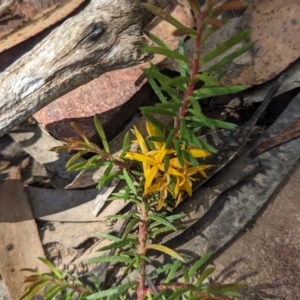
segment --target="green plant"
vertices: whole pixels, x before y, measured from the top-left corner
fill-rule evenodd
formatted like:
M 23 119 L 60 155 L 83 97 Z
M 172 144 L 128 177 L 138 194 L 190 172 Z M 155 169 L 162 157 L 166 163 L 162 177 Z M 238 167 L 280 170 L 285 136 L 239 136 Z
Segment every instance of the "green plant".
M 237 86 L 225 87 L 220 85 L 219 81 L 226 71 L 223 67 L 234 58 L 248 50 L 253 45 L 249 43 L 221 59 L 203 72 L 199 73 L 200 68 L 245 38 L 249 32 L 240 32 L 201 59 L 201 47 L 208 35 L 224 22 L 216 18 L 224 10 L 244 7 L 244 2 L 228 0 L 220 6 L 217 1 L 207 0 L 204 6 L 200 7 L 197 0 L 189 0 L 196 20 L 196 29 L 186 27 L 162 10 L 148 4 L 143 5 L 152 12 L 177 27 L 174 34 L 179 36 L 179 51 L 173 51 L 162 41 L 151 33 L 147 33 L 157 46 L 141 47 L 143 51 L 165 55 L 176 60 L 180 67 L 180 76 L 172 78 L 162 74 L 154 64 L 144 70 L 149 82 L 161 101 L 153 107 L 141 107 L 142 113 L 147 120 L 145 124 L 147 135 L 143 136 L 138 128 L 133 129 L 125 135 L 122 151 L 117 155 L 112 155 L 101 123 L 95 115 L 94 122 L 102 142 L 103 148 L 89 141 L 85 134 L 76 124 L 71 124 L 81 137 L 68 139 L 67 144 L 52 150 L 76 150 L 77 152 L 68 163 L 68 170 L 83 170 L 102 167 L 105 171 L 98 184 L 99 189 L 114 178 L 127 181 L 126 187 L 111 196 L 109 201 L 130 201 L 135 207 L 128 214 L 112 216 L 109 218 L 127 220 L 127 227 L 120 237 L 102 233 L 101 236 L 112 242 L 107 246 L 103 247 L 98 251 L 117 250 L 117 254 L 105 255 L 87 261 L 87 263 L 121 263 L 126 267 L 123 272 L 125 276 L 133 270 L 137 270 L 136 280 L 101 290 L 96 278 L 92 275 L 93 286 L 87 286 L 69 274 L 58 271 L 51 262 L 42 259 L 51 269 L 51 274 L 42 274 L 30 269 L 25 269 L 34 273 L 24 281 L 29 283 L 24 293 L 19 299 L 31 299 L 41 288 L 51 285 L 42 295 L 49 300 L 59 294 L 59 299 L 118 299 L 126 299 L 126 295 L 135 291 L 137 299 L 228 299 L 241 296 L 233 290 L 241 289 L 242 284 L 232 284 L 224 285 L 217 283 L 205 284 L 204 280 L 213 272 L 214 268 L 207 268 L 197 273 L 210 258 L 210 254 L 205 255 L 193 265 L 189 265 L 189 257 L 184 257 L 172 249 L 152 242 L 155 237 L 168 231 L 176 231 L 176 221 L 184 216 L 166 213 L 180 203 L 186 194 L 191 196 L 193 192 L 193 182 L 199 176 L 206 176 L 205 171 L 211 165 L 202 165 L 201 160 L 217 150 L 197 137 L 197 132 L 201 127 L 234 129 L 235 125 L 225 122 L 209 118 L 203 114 L 200 103 L 201 99 L 243 91 L 248 86 Z M 174 258 L 172 263 L 164 265 L 151 274 L 146 274 L 146 264 L 152 263 L 146 252 L 151 249 L 162 252 Z M 194 40 L 194 54 L 191 60 L 184 55 L 184 43 L 183 36 L 188 36 Z M 161 273 L 165 273 L 165 280 L 157 286 L 150 284 L 150 288 L 146 288 L 146 281 Z M 178 270 L 182 271 L 183 281 L 170 281 Z M 88 153 L 94 154 L 90 159 L 77 162 L 80 157 Z M 134 146 L 130 145 L 131 134 L 135 136 Z M 202 82 L 202 87 L 196 88 L 197 82 Z M 179 98 L 178 93 L 183 94 L 183 99 Z

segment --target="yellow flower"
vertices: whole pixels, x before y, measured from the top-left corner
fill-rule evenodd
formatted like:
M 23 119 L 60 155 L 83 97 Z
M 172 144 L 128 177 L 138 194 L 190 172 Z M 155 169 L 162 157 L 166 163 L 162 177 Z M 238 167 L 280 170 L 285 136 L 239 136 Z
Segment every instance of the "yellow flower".
M 193 175 L 198 172 L 203 176 L 206 177 L 204 170 L 210 167 L 209 165 L 190 166 L 187 159 L 184 159 L 184 166 L 182 166 L 176 156 L 176 151 L 173 149 L 166 149 L 166 144 L 162 142 L 153 142 L 154 146 L 156 150 L 149 151 L 146 143 L 142 135 L 135 126 L 134 126 L 137 140 L 135 141 L 139 146 L 141 153 L 135 152 L 126 152 L 125 158 L 137 161 L 142 163 L 145 180 L 144 189 L 144 196 L 155 192 L 159 192 L 160 198 L 158 205 L 158 210 L 162 208 L 165 200 L 169 192 L 171 194 L 176 198 L 176 207 L 181 201 L 183 192 L 187 192 L 190 197 L 192 194 L 192 183 L 195 179 L 191 177 Z M 201 158 L 210 155 L 208 151 L 194 147 L 189 147 L 183 146 L 183 150 L 187 152 L 195 158 Z M 154 126 L 150 122 L 146 122 L 146 128 L 149 136 L 159 136 L 159 135 Z M 173 157 L 169 162 L 169 168 L 165 172 L 164 161 L 166 155 Z M 170 185 L 171 181 L 175 183 L 174 191 L 171 190 Z

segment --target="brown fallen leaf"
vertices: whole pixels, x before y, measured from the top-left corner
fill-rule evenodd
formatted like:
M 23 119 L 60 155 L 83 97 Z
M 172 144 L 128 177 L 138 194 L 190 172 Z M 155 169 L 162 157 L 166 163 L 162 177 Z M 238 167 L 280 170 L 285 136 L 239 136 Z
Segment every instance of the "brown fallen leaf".
M 1 171 L 1 177 L 6 179 L 0 182 L 0 193 L 1 197 L 0 206 L 0 222 L 1 226 L 0 235 L 0 272 L 9 291 L 12 299 L 17 299 L 23 291 L 24 287 L 22 283 L 25 276 L 29 274 L 19 270 L 26 267 L 33 268 L 40 272 L 46 272 L 48 268 L 43 263 L 36 258 L 39 257 L 45 257 L 44 251 L 42 246 L 34 217 L 27 197 L 24 191 L 23 184 L 20 177 L 20 173 L 17 167 L 13 166 Z
M 263 83 L 273 78 L 280 73 L 292 63 L 299 58 L 300 50 L 300 39 L 298 38 L 300 31 L 300 6 L 298 0 L 266 1 L 254 0 L 245 13 L 238 27 L 241 29 L 250 29 L 250 40 L 254 42 L 252 61 L 241 65 L 233 64 L 228 72 L 221 80 L 222 84 L 227 85 L 245 84 L 251 86 Z
M 85 0 L 43 0 L 37 1 L 29 0 L 27 1 L 4 1 L 6 2 L 1 1 L 0 12 L 0 53 L 20 43 L 37 34 L 45 29 L 61 20 L 71 13 L 82 4 Z

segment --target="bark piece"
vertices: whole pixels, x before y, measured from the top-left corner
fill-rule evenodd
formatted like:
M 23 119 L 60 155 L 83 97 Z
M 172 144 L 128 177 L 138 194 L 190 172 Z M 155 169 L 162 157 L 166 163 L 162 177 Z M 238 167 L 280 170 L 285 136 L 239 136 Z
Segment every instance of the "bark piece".
M 95 207 L 95 202 L 97 198 L 101 194 L 97 189 L 79 190 L 58 190 L 30 187 L 29 187 L 27 189 L 32 208 L 35 218 L 42 220 L 50 221 L 73 222 L 96 222 L 103 221 L 107 215 L 114 215 L 124 208 L 127 203 L 123 201 L 114 201 L 106 203 L 106 204 L 100 215 L 96 217 L 92 215 L 92 213 Z
M 257 147 L 251 154 L 252 156 L 256 156 L 265 151 L 276 146 L 284 143 L 296 138 L 300 136 L 300 118 L 296 120 L 291 124 L 271 138 L 267 139 L 257 146 Z
M 141 29 L 151 20 L 152 15 L 143 9 L 139 0 L 128 0 L 120 2 L 115 0 L 105 1 L 91 0 L 89 4 L 77 15 L 67 20 L 61 25 L 55 29 L 39 44 L 0 74 L 1 89 L 0 105 L 0 136 L 44 106 L 77 87 L 88 82 L 106 72 L 131 66 L 150 60 L 153 57 L 138 50 L 139 46 L 150 43 L 143 37 Z M 167 1 L 148 1 L 158 5 L 165 8 Z
M 94 238 L 99 238 L 96 232 L 101 232 L 110 233 L 117 232 L 120 228 L 123 222 L 119 221 L 114 224 L 112 222 L 104 221 L 99 222 L 49 222 L 45 227 L 40 230 L 42 244 L 59 243 L 66 248 L 77 248 L 82 244 L 89 239 Z
M 0 180 L 0 193 L 1 197 L 0 206 L 0 221 L 1 225 L 0 238 L 0 254 L 1 258 L 0 263 L 0 272 L 11 295 L 12 299 L 17 299 L 23 291 L 24 287 L 22 283 L 25 277 L 28 273 L 18 271 L 22 268 L 28 267 L 35 268 L 41 272 L 47 271 L 47 267 L 38 260 L 37 257 L 45 257 L 32 211 L 25 193 L 24 194 L 23 185 L 20 179 L 20 174 L 17 167 L 13 167 L 1 171 L 1 178 L 7 177 L 2 183 Z

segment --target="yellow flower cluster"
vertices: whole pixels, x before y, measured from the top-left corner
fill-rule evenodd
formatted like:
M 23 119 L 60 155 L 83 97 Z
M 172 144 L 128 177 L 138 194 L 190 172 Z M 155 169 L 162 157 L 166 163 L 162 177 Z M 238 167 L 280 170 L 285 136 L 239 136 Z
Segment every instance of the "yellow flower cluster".
M 125 158 L 137 161 L 142 163 L 145 180 L 144 191 L 144 196 L 156 192 L 160 192 L 160 199 L 158 205 L 158 211 L 163 207 L 165 199 L 167 198 L 168 192 L 176 198 L 176 206 L 182 201 L 183 192 L 187 192 L 190 197 L 192 194 L 192 181 L 195 181 L 191 176 L 199 172 L 202 176 L 206 177 L 204 170 L 212 166 L 206 165 L 190 166 L 187 160 L 184 158 L 184 166 L 181 165 L 176 155 L 176 151 L 173 149 L 166 149 L 166 144 L 161 142 L 153 142 L 156 150 L 149 150 L 143 136 L 136 127 L 134 127 L 137 140 L 133 142 L 138 143 L 141 153 L 135 152 L 127 152 Z M 183 149 L 195 158 L 202 158 L 211 155 L 208 151 L 194 147 L 188 147 L 182 146 Z M 146 122 L 146 128 L 149 136 L 160 136 L 151 122 Z M 167 154 L 170 158 L 168 171 L 165 171 L 164 166 L 164 159 Z M 170 188 L 171 178 L 175 183 L 175 187 L 173 191 Z

